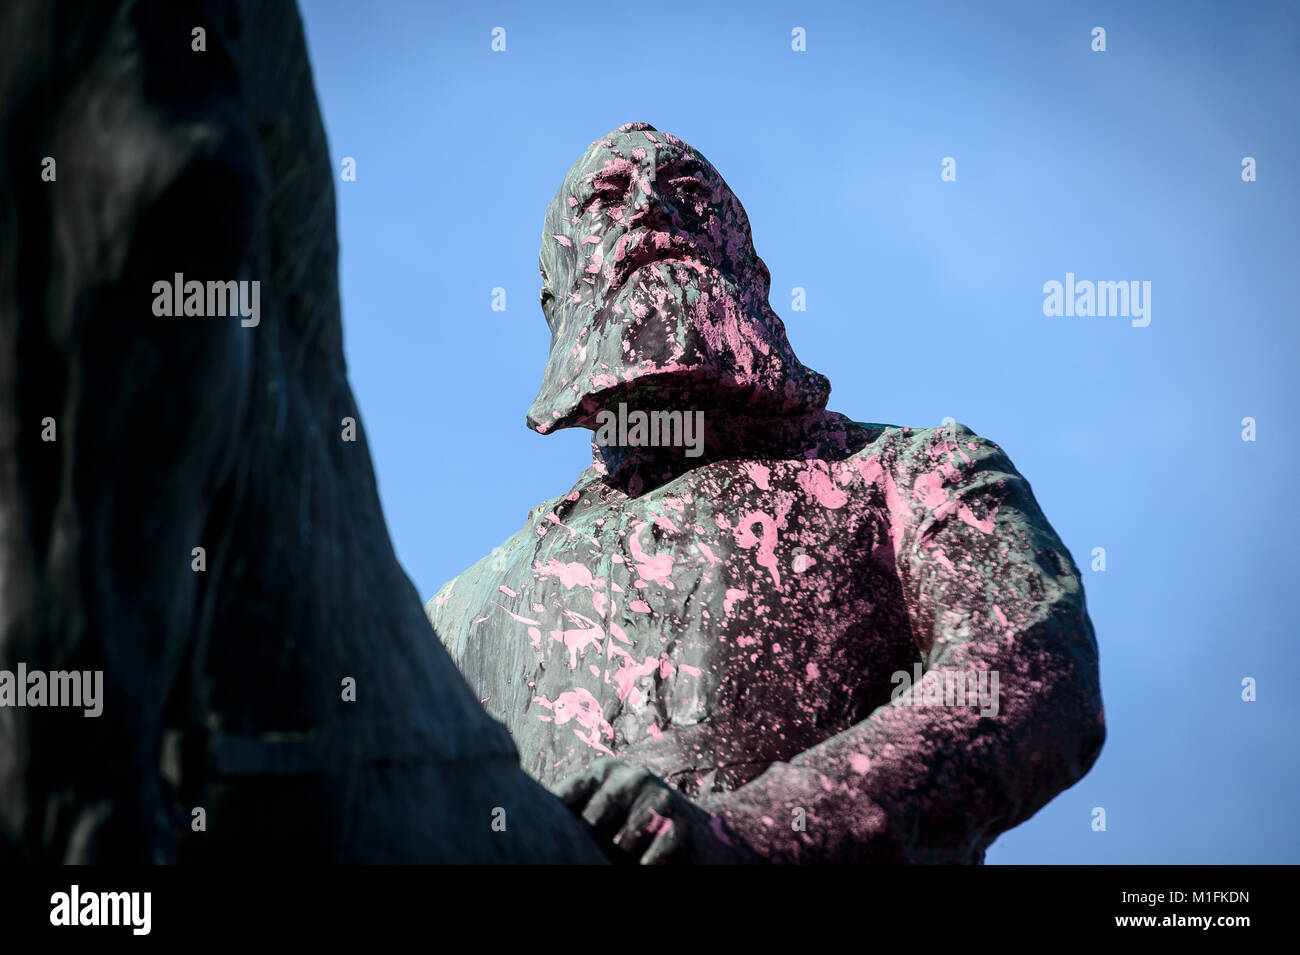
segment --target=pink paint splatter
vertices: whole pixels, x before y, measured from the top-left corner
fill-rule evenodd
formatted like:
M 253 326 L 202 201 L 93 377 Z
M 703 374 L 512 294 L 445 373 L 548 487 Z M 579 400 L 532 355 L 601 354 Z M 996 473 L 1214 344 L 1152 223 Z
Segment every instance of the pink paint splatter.
M 811 496 L 827 509 L 837 509 L 843 506 L 848 500 L 847 495 L 842 489 L 836 486 L 828 473 L 820 468 L 799 473 L 796 479 L 799 486 L 807 494 Z
M 780 576 L 775 555 L 775 546 L 777 538 L 776 519 L 760 511 L 743 514 L 735 531 L 735 538 L 739 546 L 748 549 L 758 545 L 757 563 L 768 570 L 772 577 L 776 586 L 780 588 Z M 759 524 L 762 529 L 762 538 L 755 535 L 752 530 L 753 524 Z

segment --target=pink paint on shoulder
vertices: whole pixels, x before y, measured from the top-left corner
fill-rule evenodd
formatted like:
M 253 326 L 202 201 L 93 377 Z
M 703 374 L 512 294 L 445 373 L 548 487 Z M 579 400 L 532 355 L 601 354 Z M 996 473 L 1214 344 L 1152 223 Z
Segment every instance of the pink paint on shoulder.
M 668 530 L 675 532 L 680 530 L 669 518 L 662 514 L 655 514 L 654 519 L 655 526 L 661 529 Z
M 504 611 L 508 615 L 517 622 L 534 626 L 540 626 L 540 620 L 527 618 L 514 613 L 501 605 L 493 602 L 493 605 Z
M 770 468 L 760 464 L 751 462 L 745 462 L 744 468 L 749 477 L 758 488 L 765 491 L 770 490 Z
M 600 737 L 613 738 L 613 728 L 603 717 L 599 702 L 585 687 L 562 692 L 553 703 L 544 695 L 534 698 L 534 702 L 552 711 L 555 725 L 560 726 L 575 721 L 581 729 L 573 729 L 574 734 L 584 743 L 596 750 L 612 756 L 614 752 L 601 742 Z M 539 715 L 540 720 L 551 721 L 552 717 Z
M 727 588 L 724 598 L 724 613 L 730 614 L 737 600 L 748 596 L 748 592 L 744 590 L 732 588 Z
M 634 663 L 621 666 L 615 674 L 614 680 L 620 700 L 629 700 L 633 706 L 641 701 L 641 693 L 634 688 L 634 683 L 637 678 L 653 674 L 659 667 L 660 663 L 659 659 L 653 656 L 648 656 L 641 664 Z
M 583 655 L 587 647 L 600 644 L 605 638 L 605 630 L 594 621 L 572 610 L 565 610 L 564 615 L 579 626 L 572 629 L 550 631 L 550 635 L 553 640 L 563 642 L 569 653 L 569 670 L 577 669 L 578 661 Z
M 644 580 L 660 583 L 671 590 L 672 585 L 671 578 L 674 560 L 671 554 L 667 552 L 660 553 L 653 556 L 647 555 L 641 546 L 639 536 L 646 523 L 642 522 L 632 525 L 632 532 L 629 536 L 629 546 L 632 556 L 637 563 L 637 571 Z
M 575 586 L 590 588 L 593 579 L 590 569 L 579 562 L 564 563 L 552 558 L 544 567 L 538 562 L 534 563 L 533 572 L 541 576 L 557 578 L 567 591 Z
M 799 486 L 804 492 L 815 499 L 823 506 L 829 509 L 837 509 L 843 506 L 847 501 L 847 494 L 833 482 L 830 475 L 820 467 L 815 468 L 801 472 L 796 479 Z
M 889 535 L 895 558 L 900 554 L 903 545 L 905 530 L 912 522 L 911 509 L 900 493 L 892 474 L 884 470 L 881 460 L 878 456 L 867 459 L 859 459 L 857 463 L 860 474 L 866 483 L 882 488 L 889 522 Z
M 780 576 L 775 555 L 775 546 L 777 539 L 777 521 L 771 516 L 759 511 L 746 513 L 742 516 L 734 533 L 737 544 L 746 549 L 758 546 L 757 563 L 768 570 L 772 577 L 776 586 L 780 588 Z M 756 523 L 763 529 L 761 538 L 753 533 L 752 527 Z

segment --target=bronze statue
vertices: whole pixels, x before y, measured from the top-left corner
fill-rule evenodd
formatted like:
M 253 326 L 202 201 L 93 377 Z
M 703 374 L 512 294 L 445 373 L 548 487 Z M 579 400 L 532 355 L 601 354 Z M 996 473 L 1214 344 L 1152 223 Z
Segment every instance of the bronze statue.
M 611 857 L 644 861 L 765 861 L 978 862 L 996 835 L 1023 821 L 1089 770 L 1105 739 L 1096 646 L 1076 566 L 1001 448 L 958 424 L 925 430 L 855 422 L 826 409 L 830 383 L 798 361 L 768 300 L 769 272 L 753 248 L 746 212 L 721 176 L 695 148 L 644 123 L 633 123 L 590 145 L 548 206 L 541 248 L 542 305 L 553 339 L 542 386 L 526 420 L 539 433 L 577 426 L 594 431 L 592 462 L 570 490 L 534 508 L 520 532 L 441 589 L 425 609 L 466 678 L 515 738 L 525 770 L 566 797 Z

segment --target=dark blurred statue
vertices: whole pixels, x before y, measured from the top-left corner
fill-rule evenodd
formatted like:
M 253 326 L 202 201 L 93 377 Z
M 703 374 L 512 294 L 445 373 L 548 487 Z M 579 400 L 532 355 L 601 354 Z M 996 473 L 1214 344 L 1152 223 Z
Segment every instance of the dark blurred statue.
M 0 14 L 0 672 L 103 672 L 102 713 L 0 701 L 0 855 L 12 861 L 604 861 L 580 822 L 518 768 L 516 750 L 504 729 L 486 715 L 431 632 L 390 544 L 342 355 L 333 177 L 298 16 L 292 2 L 109 2 L 70 4 L 12 0 Z
M 553 336 L 544 382 L 526 420 L 539 433 L 575 426 L 594 431 L 593 460 L 571 490 L 535 508 L 518 534 L 446 586 L 426 607 L 443 641 L 489 710 L 509 726 L 527 772 L 561 792 L 616 860 L 978 862 L 997 835 L 1025 820 L 1090 769 L 1105 739 L 1096 646 L 1076 566 L 1002 449 L 959 424 L 922 430 L 856 422 L 826 410 L 830 383 L 799 363 L 768 300 L 769 272 L 754 250 L 745 211 L 722 177 L 697 150 L 640 122 L 622 127 L 592 145 L 571 170 L 547 210 L 541 250 L 542 307 Z

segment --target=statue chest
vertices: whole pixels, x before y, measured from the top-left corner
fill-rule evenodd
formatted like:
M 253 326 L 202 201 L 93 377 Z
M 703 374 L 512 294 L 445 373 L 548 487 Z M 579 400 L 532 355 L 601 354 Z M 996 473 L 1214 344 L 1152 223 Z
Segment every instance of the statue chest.
M 861 492 L 856 507 L 848 487 L 811 493 L 808 463 L 730 464 L 713 466 L 633 499 L 594 483 L 533 512 L 528 526 L 444 590 L 434 623 L 491 713 L 506 723 L 520 748 L 525 769 L 548 784 L 603 754 L 635 760 L 666 776 L 724 771 L 729 779 L 799 752 L 859 720 L 890 696 L 890 675 L 915 659 L 903 603 L 882 534 L 885 529 Z

